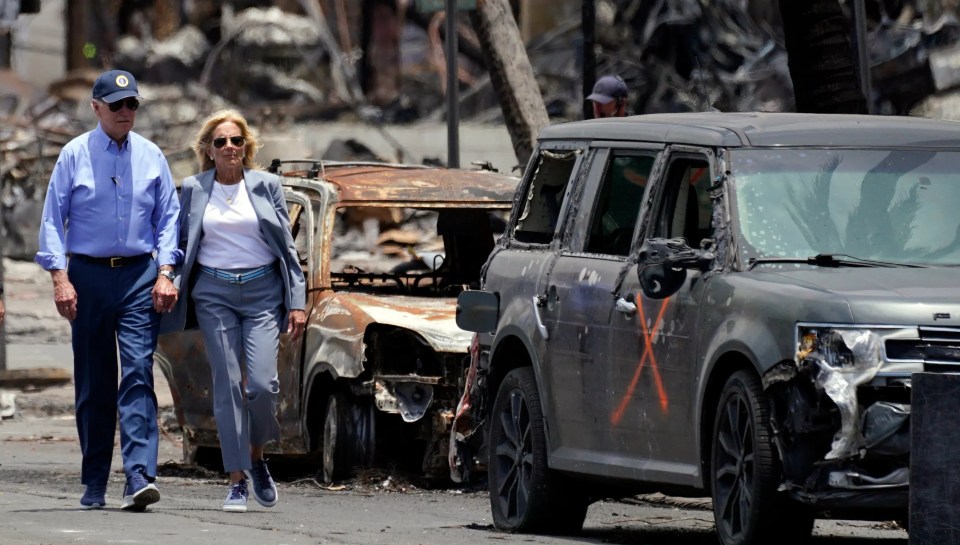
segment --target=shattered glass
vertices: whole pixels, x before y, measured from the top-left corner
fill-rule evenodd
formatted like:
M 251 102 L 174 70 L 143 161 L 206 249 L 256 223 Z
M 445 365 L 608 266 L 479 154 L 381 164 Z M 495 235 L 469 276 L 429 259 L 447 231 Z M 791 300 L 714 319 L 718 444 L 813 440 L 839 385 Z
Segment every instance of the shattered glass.
M 857 387 L 874 379 L 881 366 L 880 350 L 881 346 L 879 338 L 868 330 L 827 329 L 823 330 L 808 330 L 803 338 L 798 356 L 799 361 L 813 362 L 818 367 L 815 382 L 837 406 L 841 417 L 841 429 L 835 434 L 830 450 L 824 458 L 828 460 L 858 455 L 865 444 L 859 425 L 859 404 L 857 394 Z

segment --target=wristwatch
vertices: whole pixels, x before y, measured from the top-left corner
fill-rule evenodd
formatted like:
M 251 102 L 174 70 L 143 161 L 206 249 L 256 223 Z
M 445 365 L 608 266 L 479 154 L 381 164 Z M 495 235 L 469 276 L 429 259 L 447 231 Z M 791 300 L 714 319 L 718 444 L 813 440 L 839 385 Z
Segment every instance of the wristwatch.
M 176 276 L 173 270 L 163 269 L 158 272 L 158 276 L 162 276 L 167 278 L 169 280 L 173 282 Z

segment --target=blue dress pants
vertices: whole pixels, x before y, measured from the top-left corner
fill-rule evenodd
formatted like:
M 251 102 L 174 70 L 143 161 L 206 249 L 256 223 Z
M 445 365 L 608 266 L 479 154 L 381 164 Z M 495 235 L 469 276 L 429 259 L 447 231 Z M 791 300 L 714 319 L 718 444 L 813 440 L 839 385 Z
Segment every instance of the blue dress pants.
M 81 483 L 86 484 L 106 484 L 111 466 L 118 412 L 120 424 L 120 444 L 125 474 L 140 471 L 150 480 L 155 479 L 158 451 L 157 401 L 154 391 L 153 354 L 157 343 L 160 315 L 153 310 L 151 291 L 156 280 L 158 267 L 153 259 L 115 268 L 106 265 L 71 259 L 68 266 L 68 276 L 77 293 L 77 317 L 71 322 L 77 425 L 82 455 Z M 119 386 L 117 358 L 118 347 L 120 363 Z
M 279 438 L 280 430 L 276 415 L 279 390 L 277 363 L 280 329 L 282 319 L 284 282 L 276 269 L 270 273 L 242 284 L 233 283 L 199 272 L 191 294 L 212 373 L 213 393 L 213 410 L 217 426 L 225 472 L 244 471 L 252 468 L 250 445 L 261 446 Z M 232 269 L 231 273 L 244 273 L 250 269 Z

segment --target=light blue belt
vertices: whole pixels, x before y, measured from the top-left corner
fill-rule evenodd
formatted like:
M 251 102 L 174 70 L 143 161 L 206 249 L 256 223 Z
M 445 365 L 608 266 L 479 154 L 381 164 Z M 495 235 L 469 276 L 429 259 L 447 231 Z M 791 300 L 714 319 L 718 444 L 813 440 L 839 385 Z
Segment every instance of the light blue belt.
M 247 282 L 264 276 L 274 271 L 275 267 L 275 262 L 261 267 L 249 270 L 243 273 L 232 272 L 229 270 L 213 268 L 208 266 L 200 265 L 200 271 L 213 277 L 218 279 L 237 284 L 243 284 Z

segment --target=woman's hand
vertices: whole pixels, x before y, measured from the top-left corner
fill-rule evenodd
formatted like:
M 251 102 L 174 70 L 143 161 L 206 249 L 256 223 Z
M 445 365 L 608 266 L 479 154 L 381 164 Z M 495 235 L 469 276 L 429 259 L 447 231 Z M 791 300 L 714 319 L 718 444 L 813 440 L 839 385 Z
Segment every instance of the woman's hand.
M 306 320 L 306 315 L 304 310 L 292 310 L 289 312 L 288 323 L 288 328 L 287 332 L 292 335 L 292 340 L 298 340 L 304 331 Z

